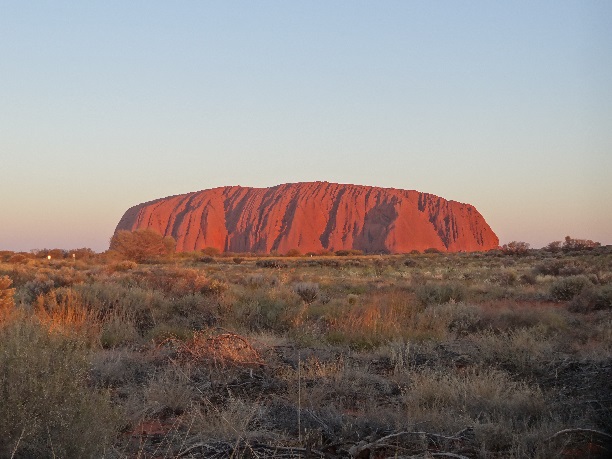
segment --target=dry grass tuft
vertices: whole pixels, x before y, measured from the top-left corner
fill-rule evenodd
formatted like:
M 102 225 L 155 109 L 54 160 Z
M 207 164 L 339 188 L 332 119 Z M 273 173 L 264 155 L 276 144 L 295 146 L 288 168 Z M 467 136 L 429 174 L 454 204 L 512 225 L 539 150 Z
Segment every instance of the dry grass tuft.
M 178 353 L 183 360 L 194 362 L 205 362 L 216 367 L 237 366 L 250 366 L 257 367 L 265 364 L 258 351 L 251 345 L 247 339 L 239 335 L 232 333 L 226 333 L 215 336 L 208 337 L 205 332 L 196 332 L 190 340 L 184 343 L 172 339 L 167 341 L 178 347 Z

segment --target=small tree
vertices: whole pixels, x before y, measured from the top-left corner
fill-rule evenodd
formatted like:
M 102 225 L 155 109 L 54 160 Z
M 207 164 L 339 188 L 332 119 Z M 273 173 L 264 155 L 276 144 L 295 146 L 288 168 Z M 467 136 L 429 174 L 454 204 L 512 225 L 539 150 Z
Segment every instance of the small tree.
M 530 244 L 525 242 L 517 241 L 513 241 L 509 243 L 502 246 L 502 252 L 506 255 L 522 255 L 526 254 L 529 250 Z
M 543 249 L 551 253 L 556 253 L 560 251 L 561 249 L 561 247 L 562 241 L 555 241 L 551 242 Z
M 127 258 L 138 262 L 147 259 L 172 254 L 175 250 L 176 242 L 172 237 L 168 236 L 165 237 L 151 229 L 140 229 L 132 232 L 124 230 L 117 231 L 110 240 L 110 249 L 115 251 Z
M 566 236 L 562 248 L 564 252 L 578 251 L 591 250 L 601 245 L 600 243 L 591 240 L 583 239 L 576 239 Z

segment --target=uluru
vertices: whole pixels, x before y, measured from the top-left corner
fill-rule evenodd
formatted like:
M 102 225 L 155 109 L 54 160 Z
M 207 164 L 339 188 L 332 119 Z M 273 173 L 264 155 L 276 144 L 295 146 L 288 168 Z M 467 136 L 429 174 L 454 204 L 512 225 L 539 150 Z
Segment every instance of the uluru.
M 285 183 L 268 189 L 236 186 L 221 187 L 167 197 L 136 205 L 127 210 L 114 231 L 150 228 L 164 236 L 172 236 L 176 241 L 176 250 L 183 252 L 213 247 L 225 252 L 285 253 L 294 248 L 303 253 L 324 251 L 360 250 L 366 253 L 404 253 L 431 248 L 446 252 L 471 251 L 483 251 L 498 247 L 499 239 L 474 206 L 446 199 L 419 191 L 323 182 Z

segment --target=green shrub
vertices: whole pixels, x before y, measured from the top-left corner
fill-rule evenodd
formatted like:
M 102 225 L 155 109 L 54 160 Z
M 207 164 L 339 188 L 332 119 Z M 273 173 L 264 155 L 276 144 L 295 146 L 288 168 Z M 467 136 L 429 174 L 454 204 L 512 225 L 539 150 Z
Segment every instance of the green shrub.
M 22 319 L 16 319 L 0 328 L 0 386 L 3 392 L 0 408 L 0 457 L 31 458 L 63 457 L 68 458 L 100 457 L 115 439 L 118 417 L 107 396 L 89 388 L 87 384 L 88 355 L 83 343 L 50 333 L 44 328 L 33 322 Z
M 417 298 L 421 304 L 426 305 L 440 304 L 447 303 L 452 301 L 459 302 L 465 299 L 466 295 L 466 290 L 463 285 L 454 283 L 450 283 L 446 284 L 427 284 L 417 287 L 416 294 Z
M 585 288 L 577 295 L 573 298 L 569 306 L 571 311 L 576 312 L 588 312 L 598 310 L 612 309 L 612 284 L 608 284 L 603 286 L 589 287 Z
M 570 300 L 583 291 L 587 287 L 592 285 L 591 281 L 585 275 L 581 275 L 577 276 L 572 276 L 556 280 L 551 286 L 550 293 L 552 298 L 557 301 L 566 301 Z

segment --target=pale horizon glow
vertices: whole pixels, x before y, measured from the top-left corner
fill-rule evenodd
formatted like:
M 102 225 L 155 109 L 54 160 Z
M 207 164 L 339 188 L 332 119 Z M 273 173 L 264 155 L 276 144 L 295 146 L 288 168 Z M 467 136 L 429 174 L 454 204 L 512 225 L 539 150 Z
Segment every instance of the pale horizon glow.
M 89 247 L 97 251 L 106 250 L 116 225 L 128 207 L 158 198 L 222 186 L 273 186 L 290 182 L 321 181 L 417 190 L 475 206 L 504 244 L 517 239 L 538 248 L 568 235 L 612 245 L 612 3 L 592 0 L 524 2 L 417 2 L 403 1 L 225 2 L 81 2 L 45 1 L 0 3 L 0 168 L 0 250 L 28 251 L 32 249 Z

